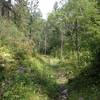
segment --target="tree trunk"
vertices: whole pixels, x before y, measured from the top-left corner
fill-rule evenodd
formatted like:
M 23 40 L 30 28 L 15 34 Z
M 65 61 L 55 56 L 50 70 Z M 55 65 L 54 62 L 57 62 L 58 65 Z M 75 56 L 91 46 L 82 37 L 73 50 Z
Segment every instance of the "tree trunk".
M 47 36 L 45 32 L 45 41 L 44 39 L 45 44 L 44 42 L 45 48 L 44 47 L 45 51 L 46 52 L 44 52 L 46 56 L 47 52 Z
M 79 67 L 79 41 L 78 28 L 78 24 L 77 19 L 76 17 L 75 26 L 75 42 L 77 55 L 77 64 Z
M 61 60 L 63 60 L 63 48 L 64 36 L 63 31 L 61 34 Z

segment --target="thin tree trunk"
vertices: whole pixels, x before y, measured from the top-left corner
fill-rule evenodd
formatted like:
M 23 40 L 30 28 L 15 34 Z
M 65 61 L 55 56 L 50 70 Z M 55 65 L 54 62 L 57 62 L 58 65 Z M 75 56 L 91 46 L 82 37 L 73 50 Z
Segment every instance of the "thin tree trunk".
M 30 28 L 29 30 L 30 36 L 31 39 L 32 31 L 31 25 L 32 23 L 32 16 L 30 16 L 30 26 L 29 24 Z
M 44 45 L 45 43 L 45 56 L 47 52 L 47 35 L 45 33 L 45 38 L 44 43 L 45 41 Z
M 63 60 L 63 48 L 64 36 L 63 31 L 61 34 L 61 60 Z
M 77 55 L 77 64 L 79 67 L 79 41 L 78 28 L 78 24 L 77 19 L 76 17 L 75 26 L 75 42 Z

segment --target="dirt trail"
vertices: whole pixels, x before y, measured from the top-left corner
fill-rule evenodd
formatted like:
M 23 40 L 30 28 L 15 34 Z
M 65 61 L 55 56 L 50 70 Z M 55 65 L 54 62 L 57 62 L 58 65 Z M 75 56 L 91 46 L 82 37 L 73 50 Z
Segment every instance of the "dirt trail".
M 66 88 L 66 84 L 68 81 L 68 79 L 66 77 L 66 69 L 63 67 L 59 66 L 59 63 L 57 63 L 61 60 L 53 58 L 52 59 L 48 57 L 47 58 L 45 61 L 49 64 L 47 65 L 49 65 L 53 68 L 55 75 L 57 80 L 56 80 L 59 87 L 58 88 L 58 94 L 55 98 L 54 100 L 68 100 L 68 89 Z M 44 59 L 45 59 L 45 57 L 41 57 Z
M 66 77 L 66 72 L 65 68 L 57 68 L 56 71 L 57 82 L 59 86 L 58 90 L 58 94 L 56 98 L 54 99 L 57 100 L 68 100 L 68 89 L 66 87 L 66 82 L 68 81 Z

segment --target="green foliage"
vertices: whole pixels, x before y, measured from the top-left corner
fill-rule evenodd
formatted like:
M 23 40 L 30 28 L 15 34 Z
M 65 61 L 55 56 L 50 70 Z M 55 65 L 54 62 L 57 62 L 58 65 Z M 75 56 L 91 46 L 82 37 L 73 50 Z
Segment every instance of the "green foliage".
M 1 65 L 4 65 L 4 67 L 5 68 L 0 71 L 4 70 L 3 71 L 3 73 L 0 73 L 4 78 L 2 78 L 3 79 L 1 85 L 2 83 L 2 86 L 4 93 L 2 98 L 5 100 L 11 100 L 9 99 L 16 100 L 26 100 L 30 98 L 30 100 L 32 99 L 33 98 L 39 98 L 35 100 L 48 100 L 48 95 L 52 97 L 53 98 L 55 93 L 56 96 L 56 91 L 57 87 L 53 73 L 53 72 L 49 66 L 35 57 L 33 59 L 33 57 L 28 55 L 24 52 L 20 51 L 21 52 L 14 53 L 5 47 L 0 47 L 0 53 L 2 57 L 2 58 L 0 61 L 1 62 L 0 68 L 3 68 Z M 32 93 L 33 91 L 33 94 L 29 94 Z M 2 59 L 4 60 L 3 62 Z M 44 96 L 45 94 L 45 98 Z M 1 81 L 1 78 L 0 79 Z M 32 95 L 32 98 L 31 97 Z
M 53 73 L 53 72 L 49 67 L 49 66 L 44 63 L 46 62 L 41 62 L 41 60 L 33 55 L 33 44 L 31 47 L 29 39 L 27 42 L 27 38 L 24 36 L 23 32 L 18 31 L 18 29 L 12 21 L 4 20 L 6 19 L 1 19 L 0 22 L 1 20 L 0 34 L 1 38 L 2 38 L 0 42 L 0 83 L 1 87 L 0 88 L 2 88 L 4 92 L 2 97 L 0 97 L 1 98 L 5 100 L 27 100 L 33 100 L 34 97 L 34 100 L 47 100 L 49 99 L 48 94 L 52 98 L 54 97 L 54 93 L 56 96 L 56 89 L 57 87 Z M 7 26 L 6 30 L 5 27 L 5 26 Z M 33 91 L 33 95 L 32 93 Z
M 15 9 L 16 15 L 14 19 L 14 21 L 19 29 L 20 29 L 20 31 L 24 32 L 25 35 L 28 31 L 28 26 L 30 15 L 27 5 L 27 0 L 26 1 L 24 0 L 19 1 L 19 0 L 18 1 L 16 5 L 15 4 Z
M 59 6 L 59 4 L 55 3 L 53 11 L 49 15 L 47 21 L 41 18 L 41 11 L 37 8 L 38 4 L 33 3 L 33 5 L 27 5 L 28 1 L 24 0 L 17 0 L 17 2 L 12 9 L 14 10 L 16 14 L 13 20 L 8 18 L 9 19 L 0 17 L 0 89 L 4 91 L 0 94 L 0 99 L 7 100 L 54 100 L 58 94 L 59 82 L 58 83 L 59 70 L 61 73 L 61 81 L 63 77 L 68 79 L 63 80 L 69 83 L 65 84 L 69 90 L 70 94 L 69 96 L 69 100 L 78 100 L 79 98 L 83 98 L 87 100 L 98 100 L 100 97 L 100 73 L 99 75 L 100 67 L 99 69 L 100 63 L 100 12 L 99 1 L 91 0 L 70 0 L 66 3 L 62 2 L 65 4 Z M 44 53 L 50 56 L 44 56 L 39 53 Z M 32 9 L 31 6 L 34 6 L 35 4 L 36 8 Z M 57 58 L 52 58 L 51 55 L 55 57 Z

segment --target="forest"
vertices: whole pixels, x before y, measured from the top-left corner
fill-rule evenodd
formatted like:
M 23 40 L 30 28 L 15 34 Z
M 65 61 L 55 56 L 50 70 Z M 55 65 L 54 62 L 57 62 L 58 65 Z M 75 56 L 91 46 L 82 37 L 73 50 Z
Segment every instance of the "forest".
M 16 2 L 12 5 L 12 0 L 0 0 L 0 100 L 100 100 L 100 0 L 61 0 L 54 3 L 52 12 L 49 13 L 47 19 L 43 19 L 41 10 L 39 7 L 39 0 L 13 0 Z

